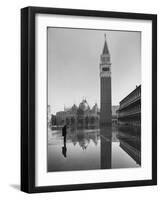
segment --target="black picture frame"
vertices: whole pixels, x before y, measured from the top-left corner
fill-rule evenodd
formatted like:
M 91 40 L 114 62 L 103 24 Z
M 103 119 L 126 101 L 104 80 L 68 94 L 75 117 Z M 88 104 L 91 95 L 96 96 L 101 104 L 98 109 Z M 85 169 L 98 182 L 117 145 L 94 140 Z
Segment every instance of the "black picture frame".
M 111 188 L 124 187 L 138 186 L 157 185 L 157 15 L 153 14 L 128 13 L 118 12 L 101 11 L 91 10 L 84 10 L 66 9 L 56 8 L 34 7 L 27 7 L 21 9 L 21 190 L 28 193 L 47 192 L 53 192 L 73 190 L 78 190 Z M 36 93 L 35 84 L 35 36 L 35 14 L 54 14 L 76 16 L 93 17 L 116 18 L 127 19 L 148 20 L 152 20 L 152 179 L 148 180 L 129 181 L 119 182 L 115 182 L 83 184 L 69 185 L 49 186 L 45 186 L 39 187 L 35 186 L 35 91 Z

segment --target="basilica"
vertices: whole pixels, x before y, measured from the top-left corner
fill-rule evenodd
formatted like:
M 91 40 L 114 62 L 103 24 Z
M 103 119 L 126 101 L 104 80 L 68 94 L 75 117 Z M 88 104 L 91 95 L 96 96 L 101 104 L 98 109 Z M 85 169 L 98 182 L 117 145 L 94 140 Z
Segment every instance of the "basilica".
M 99 125 L 100 111 L 99 111 L 97 103 L 94 104 L 92 108 L 91 109 L 86 99 L 84 99 L 80 102 L 79 106 L 76 106 L 75 103 L 72 107 L 68 108 L 64 108 L 64 111 L 57 112 L 56 115 L 56 125 L 61 125 L 66 124 L 71 126 L 84 127 L 96 127 Z

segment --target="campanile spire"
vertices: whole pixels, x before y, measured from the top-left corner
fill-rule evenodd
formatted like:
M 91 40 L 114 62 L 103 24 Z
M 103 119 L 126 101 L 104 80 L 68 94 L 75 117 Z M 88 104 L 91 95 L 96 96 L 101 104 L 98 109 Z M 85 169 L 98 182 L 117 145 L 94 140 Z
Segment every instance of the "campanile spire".
M 102 54 L 106 55 L 106 54 L 110 55 L 110 53 L 108 47 L 106 38 L 106 34 L 104 34 L 105 39 L 104 46 Z

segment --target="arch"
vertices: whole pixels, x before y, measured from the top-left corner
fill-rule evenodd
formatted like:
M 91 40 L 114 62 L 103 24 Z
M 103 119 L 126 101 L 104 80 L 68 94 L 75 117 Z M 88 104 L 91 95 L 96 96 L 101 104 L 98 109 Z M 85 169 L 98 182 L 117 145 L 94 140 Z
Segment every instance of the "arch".
M 70 119 L 68 118 L 66 118 L 66 124 L 69 125 L 70 123 Z
M 76 122 L 75 118 L 73 117 L 71 117 L 71 123 L 73 126 Z
M 90 123 L 93 125 L 95 122 L 95 117 L 93 115 L 90 120 Z
M 85 124 L 88 125 L 89 121 L 89 119 L 87 115 L 85 118 Z

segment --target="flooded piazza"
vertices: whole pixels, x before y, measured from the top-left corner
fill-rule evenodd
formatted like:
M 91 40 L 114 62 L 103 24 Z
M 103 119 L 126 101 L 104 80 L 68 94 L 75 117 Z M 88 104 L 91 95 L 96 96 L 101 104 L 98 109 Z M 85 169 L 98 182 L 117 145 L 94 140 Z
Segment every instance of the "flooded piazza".
M 63 136 L 62 130 L 48 130 L 48 147 L 47 166 L 48 172 L 65 171 L 82 170 L 103 169 L 126 168 L 135 168 L 141 166 L 141 145 L 140 132 L 139 128 L 119 127 L 101 127 L 103 128 L 87 129 L 83 129 L 67 128 L 66 136 Z

